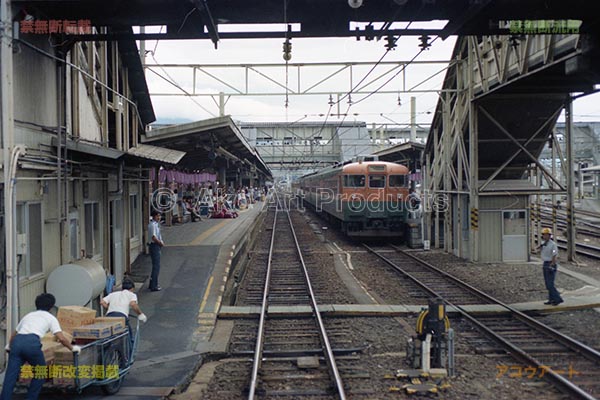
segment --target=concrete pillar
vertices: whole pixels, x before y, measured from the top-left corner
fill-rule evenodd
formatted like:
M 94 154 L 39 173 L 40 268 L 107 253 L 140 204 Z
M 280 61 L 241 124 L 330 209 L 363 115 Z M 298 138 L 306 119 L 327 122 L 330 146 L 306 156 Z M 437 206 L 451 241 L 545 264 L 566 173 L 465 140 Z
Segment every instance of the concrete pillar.
M 219 95 L 219 116 L 221 117 L 225 115 L 225 97 L 223 92 L 220 92 Z
M 218 178 L 219 186 L 224 185 L 226 185 L 226 173 L 227 169 L 226 166 L 220 166 L 218 169 L 217 180 Z

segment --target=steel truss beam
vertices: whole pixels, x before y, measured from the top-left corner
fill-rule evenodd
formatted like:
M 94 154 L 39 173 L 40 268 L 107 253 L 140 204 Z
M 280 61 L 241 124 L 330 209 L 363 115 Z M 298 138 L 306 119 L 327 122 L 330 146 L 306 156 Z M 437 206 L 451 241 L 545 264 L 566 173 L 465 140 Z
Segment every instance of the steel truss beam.
M 487 187 L 521 152 L 527 152 L 533 162 L 540 166 L 545 175 L 547 181 L 549 182 L 554 181 L 562 191 L 566 190 L 564 186 L 559 183 L 550 172 L 545 169 L 538 160 L 529 153 L 527 151 L 525 147 L 535 139 L 541 131 L 542 132 L 547 126 L 549 122 L 554 121 L 562 111 L 563 107 L 561 106 L 541 125 L 523 145 L 511 135 L 482 107 L 480 108 L 484 115 L 489 119 L 506 135 L 510 138 L 512 142 L 517 144 L 519 147 L 499 168 L 495 170 L 489 178 L 479 187 L 479 191 L 483 192 Z
M 170 69 L 186 69 L 191 72 L 192 90 L 188 93 L 165 93 L 151 92 L 151 96 L 175 96 L 218 97 L 220 93 L 196 91 L 198 87 L 214 87 L 215 82 L 221 86 L 221 92 L 228 97 L 242 96 L 321 95 L 335 95 L 343 96 L 349 93 L 360 95 L 374 94 L 435 93 L 452 93 L 456 91 L 452 89 L 420 89 L 424 84 L 453 66 L 455 61 L 439 60 L 425 61 L 350 62 L 304 63 L 224 64 L 145 64 L 144 68 L 148 69 L 159 75 L 161 70 L 166 71 Z M 414 86 L 407 86 L 407 66 L 439 65 L 440 69 Z M 357 71 L 357 67 L 376 68 L 378 74 L 368 81 L 354 86 L 363 77 Z M 327 90 L 324 86 L 330 82 L 339 86 L 339 81 L 333 81 L 340 78 L 345 79 L 347 90 Z M 281 71 L 293 71 L 295 78 L 291 84 L 279 80 L 274 74 L 281 75 Z M 257 90 L 253 88 L 265 83 L 273 87 L 268 90 Z M 218 75 L 227 75 L 229 72 L 233 77 L 227 78 Z M 242 83 L 234 83 L 232 79 Z
M 447 205 L 445 214 L 434 210 L 425 216 L 430 226 L 434 219 L 435 247 L 441 247 L 439 227 L 443 226 L 445 237 L 444 249 L 462 254 L 464 250 L 458 239 L 452 247 L 452 226 L 462 225 L 461 196 L 468 193 L 471 222 L 469 233 L 469 258 L 473 261 L 479 261 L 479 243 L 478 216 L 480 196 L 495 196 L 499 193 L 488 189 L 501 172 L 511 169 L 511 164 L 519 155 L 526 154 L 536 169 L 538 188 L 512 190 L 511 194 L 536 195 L 568 194 L 567 207 L 571 208 L 573 193 L 571 179 L 566 184 L 558 180 L 528 149 L 528 145 L 548 140 L 540 136 L 556 118 L 564 107 L 569 119 L 572 113 L 569 100 L 559 109 L 553 110 L 542 125 L 525 138 L 517 138 L 478 101 L 485 97 L 504 98 L 530 96 L 541 91 L 543 95 L 577 91 L 581 85 L 570 86 L 569 80 L 557 85 L 533 87 L 523 85 L 523 81 L 536 73 L 547 77 L 549 69 L 583 53 L 579 36 L 575 35 L 510 37 L 494 36 L 470 37 L 460 39 L 455 50 L 455 64 L 449 68 L 444 84 L 444 89 L 457 89 L 453 92 L 441 93 L 426 150 L 425 187 L 433 197 L 440 194 L 452 194 L 459 203 L 455 205 L 460 215 L 456 221 L 450 211 L 452 199 Z M 479 166 L 478 144 L 495 141 L 514 144 L 517 148 L 508 154 L 502 164 L 488 169 Z M 556 137 L 552 134 L 553 152 L 560 159 L 564 177 L 573 175 L 570 163 L 571 148 L 564 153 Z M 479 140 L 479 117 L 488 119 L 503 134 L 504 138 Z M 479 175 L 483 170 L 492 174 L 480 186 Z M 549 185 L 549 190 L 541 187 L 542 175 Z M 569 238 L 574 238 L 575 232 L 569 228 Z M 440 226 L 440 218 L 444 218 L 444 223 Z M 466 149 L 466 139 L 470 145 Z M 511 88 L 518 88 L 511 93 Z M 465 58 L 467 63 L 460 61 Z

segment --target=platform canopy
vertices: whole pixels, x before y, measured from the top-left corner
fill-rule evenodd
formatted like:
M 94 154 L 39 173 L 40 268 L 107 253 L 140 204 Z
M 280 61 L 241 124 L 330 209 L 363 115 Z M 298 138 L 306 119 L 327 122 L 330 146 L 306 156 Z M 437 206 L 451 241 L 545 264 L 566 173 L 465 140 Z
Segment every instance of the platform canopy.
M 405 164 L 409 161 L 416 161 L 420 160 L 425 146 L 424 144 L 416 142 L 404 142 L 376 152 L 372 155 L 377 155 L 381 161 L 386 161 Z
M 181 169 L 198 170 L 214 167 L 218 164 L 231 168 L 237 166 L 255 169 L 266 177 L 271 177 L 271 172 L 255 149 L 250 146 L 238 127 L 228 115 L 216 118 L 165 127 L 151 130 L 142 136 L 142 143 L 187 152 L 178 164 Z
M 509 20 L 584 20 L 584 28 L 597 29 L 598 14 L 596 1 L 586 0 L 406 0 L 262 0 L 258 1 L 236 0 L 190 0 L 184 1 L 152 0 L 13 0 L 16 11 L 46 19 L 73 20 L 89 19 L 94 26 L 101 26 L 109 28 L 107 32 L 102 32 L 97 36 L 126 35 L 119 27 L 165 25 L 167 29 L 159 33 L 146 34 L 145 39 L 160 39 L 209 38 L 216 44 L 220 39 L 233 38 L 258 38 L 307 37 L 360 37 L 370 40 L 391 35 L 438 35 L 444 39 L 451 35 L 508 34 L 508 28 L 498 22 Z M 437 21 L 448 21 L 428 27 L 411 26 L 400 29 L 390 24 L 395 21 Z M 256 24 L 279 24 L 280 27 L 262 28 Z M 287 34 L 287 24 L 291 24 L 291 32 Z
M 421 143 L 413 142 L 407 142 L 398 144 L 376 152 L 372 155 L 378 156 L 380 161 L 389 161 L 405 165 L 413 172 L 421 168 L 421 159 L 425 145 Z

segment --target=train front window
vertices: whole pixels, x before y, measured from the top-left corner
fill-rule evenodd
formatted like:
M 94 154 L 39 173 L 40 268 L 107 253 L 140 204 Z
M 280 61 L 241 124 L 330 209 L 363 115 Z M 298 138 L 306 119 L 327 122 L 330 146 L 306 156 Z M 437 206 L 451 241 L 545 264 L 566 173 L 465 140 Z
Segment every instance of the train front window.
M 405 175 L 390 175 L 389 178 L 389 186 L 392 187 L 406 187 L 407 185 L 407 180 Z
M 369 187 L 372 188 L 384 188 L 385 186 L 385 175 L 372 175 L 370 176 L 369 177 Z
M 363 175 L 344 175 L 344 181 L 343 179 L 344 187 L 364 187 L 365 185 L 365 176 Z

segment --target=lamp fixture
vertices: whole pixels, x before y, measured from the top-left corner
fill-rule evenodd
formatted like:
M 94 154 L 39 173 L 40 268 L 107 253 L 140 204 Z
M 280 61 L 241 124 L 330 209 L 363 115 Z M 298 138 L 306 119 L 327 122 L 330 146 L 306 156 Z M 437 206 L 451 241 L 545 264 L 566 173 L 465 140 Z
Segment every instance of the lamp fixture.
M 351 8 L 356 9 L 361 7 L 363 3 L 363 0 L 348 0 L 348 3 Z

